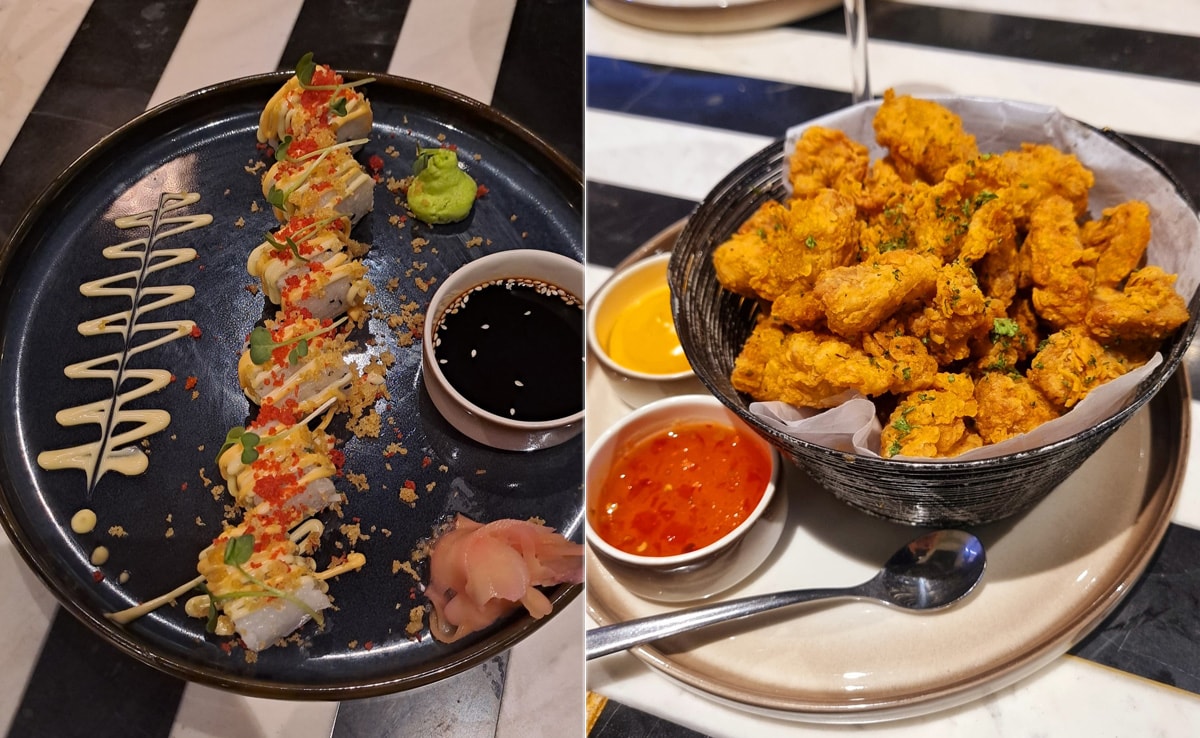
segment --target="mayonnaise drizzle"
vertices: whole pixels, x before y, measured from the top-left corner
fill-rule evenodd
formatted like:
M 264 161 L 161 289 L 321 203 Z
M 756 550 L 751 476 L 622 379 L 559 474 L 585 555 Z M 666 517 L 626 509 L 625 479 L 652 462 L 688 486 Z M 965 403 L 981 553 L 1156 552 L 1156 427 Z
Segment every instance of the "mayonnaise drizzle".
M 129 300 L 130 309 L 80 323 L 77 330 L 84 336 L 115 334 L 123 338 L 123 350 L 65 367 L 64 372 L 71 379 L 105 379 L 112 387 L 111 397 L 58 411 L 56 421 L 64 427 L 94 423 L 100 427 L 100 438 L 95 442 L 40 453 L 36 461 L 45 470 L 76 468 L 85 471 L 89 494 L 106 471 L 114 471 L 128 476 L 145 472 L 149 458 L 135 443 L 168 427 L 171 414 L 161 409 L 126 409 L 126 404 L 166 387 L 172 372 L 162 369 L 132 369 L 127 365 L 133 356 L 190 334 L 196 323 L 186 319 L 144 323 L 140 318 L 158 309 L 190 299 L 196 290 L 190 285 L 146 285 L 150 274 L 196 259 L 197 253 L 192 247 L 166 248 L 160 244 L 167 238 L 212 223 L 212 215 L 169 215 L 174 211 L 198 202 L 199 193 L 162 193 L 158 209 L 115 219 L 115 225 L 121 229 L 146 228 L 147 236 L 104 248 L 102 253 L 108 260 L 131 259 L 138 263 L 131 270 L 85 283 L 79 289 L 86 297 L 122 297 Z M 146 331 L 157 337 L 135 344 L 135 336 Z M 131 389 L 122 390 L 129 380 L 137 382 Z M 114 430 L 125 423 L 128 430 L 118 433 Z

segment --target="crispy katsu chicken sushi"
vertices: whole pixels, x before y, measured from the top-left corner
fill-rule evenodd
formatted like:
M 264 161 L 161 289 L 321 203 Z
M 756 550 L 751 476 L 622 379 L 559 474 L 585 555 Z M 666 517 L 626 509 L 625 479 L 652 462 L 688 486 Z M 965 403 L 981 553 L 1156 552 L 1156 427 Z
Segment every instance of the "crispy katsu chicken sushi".
M 323 627 L 324 621 L 321 611 L 331 606 L 325 583 L 315 575 L 313 562 L 289 536 L 283 525 L 268 518 L 247 517 L 240 525 L 227 527 L 199 556 L 197 568 L 209 597 L 210 619 L 217 620 L 216 611 L 230 622 L 248 649 L 259 652 L 295 631 L 311 619 Z
M 323 130 L 292 142 L 278 161 L 269 168 L 262 181 L 262 191 L 280 222 L 286 222 L 294 217 L 303 216 L 319 219 L 347 217 L 353 225 L 373 209 L 374 179 L 353 156 L 347 143 L 335 143 L 331 134 Z
M 285 288 L 288 276 L 305 273 L 309 262 L 324 255 L 345 252 L 351 255 L 358 255 L 366 251 L 366 247 L 350 238 L 347 233 L 349 224 L 345 218 L 328 218 L 321 220 L 305 217 L 295 217 L 273 234 L 268 234 L 265 240 L 251 252 L 247 260 L 247 270 L 251 276 L 259 278 L 262 290 L 271 302 L 278 305 L 281 301 L 281 290 Z
M 319 128 L 327 128 L 335 134 L 339 142 L 365 138 L 370 133 L 373 122 L 373 116 L 369 100 L 355 88 L 372 80 L 368 78 L 348 83 L 328 66 L 311 63 L 311 54 L 307 54 L 297 66 L 296 73 L 274 95 L 261 113 L 257 135 L 259 142 L 276 146 L 289 138 L 298 139 Z
M 344 358 L 352 347 L 344 333 L 338 330 L 340 324 L 313 317 L 301 311 L 284 315 L 280 320 L 269 320 L 251 333 L 249 345 L 240 358 L 238 368 L 239 381 L 247 397 L 259 406 L 290 407 L 297 416 L 305 417 L 330 402 L 344 399 L 345 393 L 354 381 L 356 374 Z
M 332 480 L 339 470 L 340 453 L 335 449 L 335 439 L 322 428 L 313 430 L 301 422 L 284 423 L 274 419 L 263 422 L 263 416 L 273 415 L 274 405 L 268 406 L 248 428 L 231 431 L 218 460 L 219 470 L 238 506 L 244 510 L 262 512 L 273 510 L 298 522 L 319 512 L 342 499 Z
M 267 291 L 269 297 L 274 290 L 279 294 L 277 303 L 283 312 L 290 313 L 304 311 L 319 319 L 332 319 L 345 314 L 357 323 L 365 313 L 365 302 L 374 287 L 366 277 L 367 269 L 364 263 L 351 258 L 344 252 L 324 252 L 282 274 Z

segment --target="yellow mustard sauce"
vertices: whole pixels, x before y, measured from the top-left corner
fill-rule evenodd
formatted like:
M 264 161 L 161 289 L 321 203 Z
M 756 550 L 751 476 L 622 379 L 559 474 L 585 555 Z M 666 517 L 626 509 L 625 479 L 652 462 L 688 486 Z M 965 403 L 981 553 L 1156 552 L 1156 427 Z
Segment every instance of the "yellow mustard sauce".
M 614 322 L 608 341 L 607 351 L 612 360 L 628 369 L 649 374 L 674 374 L 688 371 L 690 368 L 679 341 L 671 314 L 669 286 L 663 285 L 640 296 L 621 311 Z

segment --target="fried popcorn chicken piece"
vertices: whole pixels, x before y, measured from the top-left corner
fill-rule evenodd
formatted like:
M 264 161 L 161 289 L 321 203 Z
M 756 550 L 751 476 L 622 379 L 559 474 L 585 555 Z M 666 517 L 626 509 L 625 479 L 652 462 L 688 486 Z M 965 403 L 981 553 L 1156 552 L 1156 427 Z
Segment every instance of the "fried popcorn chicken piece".
M 983 445 L 982 437 L 973 428 L 974 419 L 979 409 L 974 396 L 974 383 L 968 374 L 938 373 L 931 388 L 911 392 L 903 398 L 892 413 L 881 433 L 881 455 L 886 458 L 900 455 L 924 457 L 952 457 Z
M 1146 357 L 1139 353 L 1120 352 L 1105 347 L 1081 329 L 1067 328 L 1052 334 L 1032 360 L 1026 376 L 1043 394 L 1060 408 L 1069 409 L 1085 397 L 1092 389 L 1116 378 L 1145 363 Z
M 1100 219 L 1084 223 L 1081 232 L 1081 240 L 1085 248 L 1094 250 L 1096 254 L 1094 285 L 1116 288 L 1141 262 L 1150 240 L 1151 232 L 1149 205 L 1140 201 L 1130 201 L 1103 211 Z
M 914 316 L 910 323 L 911 332 L 925 340 L 931 354 L 944 366 L 958 360 L 967 358 L 971 352 L 971 343 L 987 334 L 993 324 L 993 315 L 989 308 L 988 301 L 979 286 L 974 272 L 963 262 L 957 260 L 941 267 L 937 272 L 935 293 L 929 305 Z
M 1071 203 L 1075 218 L 1082 217 L 1088 210 L 1088 193 L 1094 182 L 1094 175 L 1074 155 L 1065 153 L 1050 145 L 1023 143 L 1020 149 L 996 154 L 983 154 L 946 170 L 945 181 L 961 186 L 967 194 L 973 197 L 983 192 L 990 192 L 1003 200 L 1019 229 L 1024 229 L 1038 204 L 1051 197 L 1060 197 Z
M 768 269 L 768 249 L 771 238 L 781 238 L 781 232 L 786 230 L 787 208 L 781 203 L 773 200 L 765 203 L 741 225 L 735 233 L 715 250 L 712 258 L 718 281 L 726 289 L 748 297 L 757 297 L 752 282 Z
M 817 126 L 813 126 L 806 129 L 798 140 L 789 162 L 789 178 L 795 198 L 806 198 L 816 195 L 821 189 L 832 189 L 850 197 L 856 197 L 861 191 L 869 166 L 869 153 L 867 147 L 853 140 L 842 131 Z
M 919 360 L 919 348 L 906 345 L 899 359 L 873 355 L 854 343 L 842 340 L 830 334 L 811 331 L 792 331 L 769 319 L 758 323 L 736 360 L 731 378 L 734 388 L 760 401 L 781 401 L 800 407 L 824 408 L 838 406 L 850 390 L 871 396 L 887 393 L 894 387 L 912 385 L 912 378 L 926 373 L 926 366 L 914 366 L 913 360 Z M 933 360 L 926 358 L 925 365 Z
M 733 237 L 718 247 L 713 254 L 713 261 L 720 283 L 732 291 L 773 301 L 795 286 L 811 287 L 823 270 L 851 263 L 857 251 L 858 227 L 855 208 L 852 199 L 825 188 L 807 200 L 793 200 L 787 204 L 768 202 L 743 225 Z
M 974 367 L 981 372 L 1009 372 L 1014 370 L 1020 363 L 1036 353 L 1039 341 L 1038 318 L 1029 299 L 1021 297 L 1009 305 L 1005 317 L 993 317 L 992 326 L 987 335 L 972 342 L 972 356 L 975 360 Z
M 961 185 L 950 182 L 940 182 L 933 185 L 915 183 L 903 194 L 889 201 L 879 215 L 870 221 L 873 234 L 864 231 L 860 250 L 867 255 L 899 249 L 906 249 L 936 256 L 942 261 L 950 261 L 958 256 L 969 231 L 969 224 L 978 210 L 995 197 L 991 192 L 982 192 L 972 195 Z
M 876 161 L 871 165 L 863 182 L 863 187 L 856 199 L 856 204 L 861 215 L 867 218 L 880 215 L 889 202 L 906 198 L 913 187 L 899 175 L 890 161 L 885 158 Z
M 1166 273 L 1158 266 L 1147 266 L 1130 275 L 1124 289 L 1120 291 L 1107 287 L 1097 288 L 1092 295 L 1092 305 L 1085 318 L 1086 326 L 1094 337 L 1102 341 L 1121 339 L 1133 341 L 1147 339 L 1158 341 L 1164 339 L 1189 320 L 1188 308 L 1183 298 L 1176 293 L 1173 287 L 1177 275 Z
M 993 444 L 1030 431 L 1044 423 L 1059 417 L 1061 413 L 1037 388 L 1034 384 L 1018 374 L 1007 372 L 986 372 L 975 381 L 975 398 L 977 402 L 976 427 L 985 444 Z
M 813 290 L 800 287 L 794 287 L 786 292 L 773 302 L 771 306 L 771 316 L 797 330 L 817 329 L 825 326 L 825 315 L 824 306 Z
M 1014 256 L 1016 252 L 1016 229 L 1013 219 L 1001 200 L 997 197 L 984 200 L 971 216 L 965 236 L 957 258 L 969 265 L 974 265 L 989 254 L 1001 250 L 1011 249 Z
M 882 325 L 879 330 L 862 336 L 862 348 L 869 355 L 899 369 L 892 372 L 892 384 L 888 391 L 894 393 L 908 392 L 931 386 L 939 369 L 938 363 L 928 350 L 923 340 L 916 336 L 906 334 L 900 319 L 896 318 Z
M 998 199 L 983 205 L 973 217 L 959 258 L 970 262 L 974 259 L 974 267 L 981 288 L 987 297 L 1005 307 L 1012 303 L 1021 285 L 1021 265 L 1017 243 L 1015 225 L 1007 210 Z M 975 260 L 980 251 L 985 252 Z
M 965 132 L 960 118 L 942 105 L 933 101 L 916 99 L 908 95 L 898 96 L 890 88 L 886 92 L 873 122 L 876 139 L 881 146 L 887 148 L 893 165 L 902 178 L 908 181 L 920 179 L 930 183 L 943 179 L 947 168 L 978 156 L 975 137 Z
M 859 264 L 831 269 L 822 273 L 816 283 L 814 293 L 824 307 L 827 324 L 832 332 L 845 337 L 851 337 L 872 330 L 902 307 L 927 300 L 934 294 L 938 264 L 937 260 L 909 251 L 891 251 Z
M 1088 257 L 1082 244 L 1072 205 L 1066 199 L 1054 196 L 1044 201 L 1033 212 L 1023 249 L 1028 251 L 1031 277 L 1034 285 L 1033 296 L 1034 306 L 1040 317 L 1057 329 L 1082 324 L 1087 313 L 1091 288 L 1091 269 L 1086 264 Z

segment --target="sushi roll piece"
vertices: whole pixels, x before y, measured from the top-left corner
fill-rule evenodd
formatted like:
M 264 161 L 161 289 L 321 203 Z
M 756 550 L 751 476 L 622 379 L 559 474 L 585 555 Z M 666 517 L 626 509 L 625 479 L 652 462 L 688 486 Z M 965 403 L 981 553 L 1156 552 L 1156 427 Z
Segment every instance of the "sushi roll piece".
M 341 323 L 317 318 L 300 311 L 283 315 L 281 319 L 265 321 L 265 326 L 255 329 L 250 336 L 249 346 L 240 357 L 238 368 L 239 381 L 247 397 L 255 404 L 277 408 L 287 408 L 298 417 L 306 416 L 330 403 L 344 400 L 348 389 L 354 384 L 357 373 L 343 358 L 353 348 L 345 333 L 337 330 Z
M 346 252 L 324 252 L 282 274 L 267 290 L 269 298 L 274 291 L 278 293 L 277 303 L 283 312 L 305 311 L 317 319 L 333 319 L 344 314 L 357 323 L 364 317 L 366 300 L 374 288 L 366 277 L 367 269 L 363 262 L 353 259 Z
M 375 180 L 353 156 L 347 144 L 333 142 L 329 132 L 317 132 L 311 137 L 288 146 L 288 155 L 271 166 L 263 177 L 262 191 L 279 221 L 285 223 L 297 215 L 319 219 L 347 217 L 352 226 L 373 209 Z
M 259 279 L 262 290 L 270 301 L 277 305 L 281 303 L 281 291 L 288 276 L 306 271 L 306 263 L 325 254 L 345 252 L 353 256 L 360 256 L 367 252 L 367 247 L 348 237 L 349 223 L 346 218 L 328 218 L 321 220 L 305 217 L 297 217 L 290 220 L 281 228 L 268 236 L 259 246 L 252 250 L 247 260 L 247 270 L 250 275 Z
M 258 141 L 275 147 L 285 140 L 303 138 L 316 129 L 323 128 L 331 130 L 340 142 L 362 139 L 369 135 L 373 122 L 373 115 L 369 100 L 355 88 L 374 80 L 370 78 L 348 83 L 328 66 L 312 63 L 311 54 L 306 54 L 296 68 L 296 73 L 275 93 L 261 113 L 257 135 Z
M 314 571 L 315 564 L 289 535 L 283 524 L 272 519 L 248 516 L 240 525 L 229 526 L 199 555 L 197 567 L 209 599 L 210 622 L 217 632 L 221 632 L 218 621 L 221 616 L 228 621 L 250 651 L 262 651 L 298 629 L 311 619 L 323 628 L 324 620 L 321 611 L 331 607 L 326 584 Z
M 232 429 L 218 458 L 218 467 L 229 491 L 241 509 L 261 514 L 272 511 L 285 516 L 287 521 L 298 522 L 322 511 L 343 498 L 331 480 L 339 471 L 335 439 L 322 428 L 312 429 L 302 422 L 287 424 L 274 419 L 262 422 L 263 416 L 272 413 L 260 413 L 260 417 L 248 427 Z

